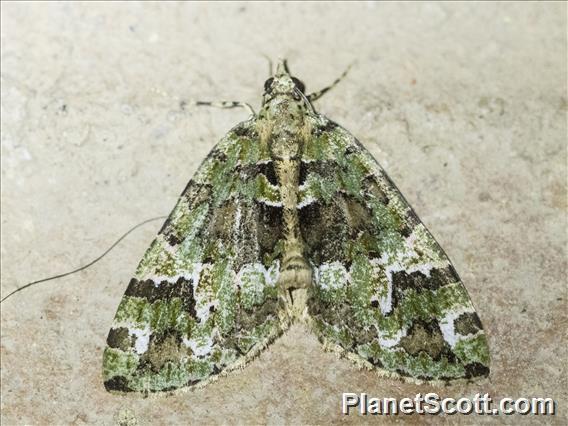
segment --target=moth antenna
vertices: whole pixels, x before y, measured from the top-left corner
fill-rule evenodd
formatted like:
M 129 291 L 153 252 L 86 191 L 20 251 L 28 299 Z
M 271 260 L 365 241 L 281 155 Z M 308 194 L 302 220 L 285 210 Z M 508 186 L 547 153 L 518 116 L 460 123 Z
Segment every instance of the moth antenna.
M 244 102 L 232 101 L 213 102 L 205 101 L 196 101 L 195 104 L 197 106 L 208 106 L 220 108 L 224 109 L 228 109 L 240 107 L 247 109 L 252 116 L 257 116 L 254 110 L 250 104 Z
M 261 55 L 267 60 L 268 66 L 268 77 L 272 77 L 273 75 L 273 62 L 271 58 L 267 55 L 263 53 Z
M 114 248 L 124 239 L 131 233 L 138 228 L 148 223 L 160 219 L 164 219 L 168 216 L 159 216 L 144 221 L 139 223 L 131 228 L 112 244 L 106 251 L 96 258 L 87 264 L 78 268 L 74 270 L 28 283 L 23 286 L 16 289 L 0 300 L 0 304 L 16 293 L 21 291 L 27 288 L 40 283 L 49 281 L 64 277 L 79 272 L 88 268 L 100 260 L 110 252 Z
M 327 92 L 336 86 L 348 73 L 354 64 L 355 63 L 351 63 L 347 68 L 332 84 L 316 92 L 310 93 L 312 94 L 307 95 L 308 101 L 312 102 L 320 98 Z

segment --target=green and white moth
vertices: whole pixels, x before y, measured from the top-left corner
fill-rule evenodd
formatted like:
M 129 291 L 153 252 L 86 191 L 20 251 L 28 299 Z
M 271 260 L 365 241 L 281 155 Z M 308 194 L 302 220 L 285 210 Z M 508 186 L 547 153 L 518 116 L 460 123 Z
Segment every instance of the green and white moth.
M 107 340 L 103 363 L 104 384 L 109 391 L 157 392 L 199 385 L 247 363 L 296 321 L 306 324 L 327 349 L 338 351 L 361 366 L 376 369 L 380 374 L 422 381 L 447 381 L 488 376 L 489 353 L 485 334 L 468 294 L 447 256 L 370 153 L 346 130 L 315 111 L 311 103 L 328 89 L 306 96 L 303 83 L 291 75 L 284 60 L 265 84 L 261 111 L 228 132 L 202 163 L 140 263 L 119 306 Z

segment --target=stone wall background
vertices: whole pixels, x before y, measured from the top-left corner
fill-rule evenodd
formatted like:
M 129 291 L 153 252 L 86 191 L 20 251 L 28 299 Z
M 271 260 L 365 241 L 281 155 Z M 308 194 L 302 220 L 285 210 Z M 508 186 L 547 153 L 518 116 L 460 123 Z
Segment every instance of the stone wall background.
M 23 291 L 2 304 L 1 380 L 3 424 L 108 424 L 130 416 L 142 424 L 267 423 L 271 424 L 388 422 L 437 423 L 440 418 L 419 416 L 382 418 L 343 417 L 340 412 L 341 392 L 366 392 L 374 396 L 406 397 L 430 391 L 453 397 L 488 392 L 493 398 L 543 396 L 559 400 L 559 415 L 550 418 L 498 417 L 500 423 L 567 422 L 566 185 L 567 42 L 566 3 L 8 3 L 2 2 L 2 295 L 27 282 L 74 268 L 93 259 L 136 222 L 167 213 L 204 156 L 230 127 L 247 116 L 245 110 L 179 109 L 180 100 L 242 100 L 258 106 L 268 66 L 263 55 L 288 57 L 292 71 L 314 90 L 331 83 L 352 61 L 357 61 L 346 80 L 316 103 L 318 110 L 349 129 L 379 160 L 450 256 L 467 287 L 487 331 L 492 351 L 492 373 L 489 383 L 438 388 L 407 384 L 377 377 L 323 351 L 313 336 L 296 326 L 245 369 L 200 390 L 165 398 L 118 397 L 105 392 L 101 378 L 101 351 L 116 308 L 137 263 L 161 224 L 155 221 L 136 232 L 96 265 L 78 274 Z M 442 419 L 445 424 L 493 423 L 496 417 L 453 416 Z

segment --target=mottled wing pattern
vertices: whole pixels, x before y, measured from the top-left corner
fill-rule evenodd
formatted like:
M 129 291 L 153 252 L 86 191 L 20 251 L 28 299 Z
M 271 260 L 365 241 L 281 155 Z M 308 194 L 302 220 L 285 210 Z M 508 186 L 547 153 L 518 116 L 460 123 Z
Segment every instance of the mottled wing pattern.
M 313 127 L 313 138 L 305 148 L 302 160 L 299 212 L 302 234 L 306 244 L 306 254 L 314 269 L 314 280 L 308 305 L 313 327 L 319 338 L 329 347 L 341 351 L 361 364 L 377 368 L 387 375 L 409 377 L 426 380 L 447 380 L 485 376 L 489 373 L 489 357 L 486 337 L 466 290 L 447 256 L 373 157 L 346 130 L 320 116 Z
M 154 392 L 194 385 L 219 373 L 243 364 L 281 333 L 277 309 L 277 281 L 279 272 L 280 224 L 279 192 L 267 148 L 259 142 L 252 119 L 233 128 L 211 152 L 181 195 L 179 201 L 141 261 L 118 308 L 104 354 L 103 369 L 105 385 L 108 390 Z

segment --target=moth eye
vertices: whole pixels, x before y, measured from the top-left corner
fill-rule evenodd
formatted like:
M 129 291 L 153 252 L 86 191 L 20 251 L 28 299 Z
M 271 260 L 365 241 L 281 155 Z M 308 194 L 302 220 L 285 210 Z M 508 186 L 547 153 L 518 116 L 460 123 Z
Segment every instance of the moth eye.
M 303 93 L 305 92 L 305 86 L 303 82 L 298 79 L 294 77 L 292 77 L 292 79 L 296 87 Z
M 264 90 L 265 92 L 269 92 L 271 90 L 271 86 L 274 79 L 272 77 L 265 81 L 264 86 Z

